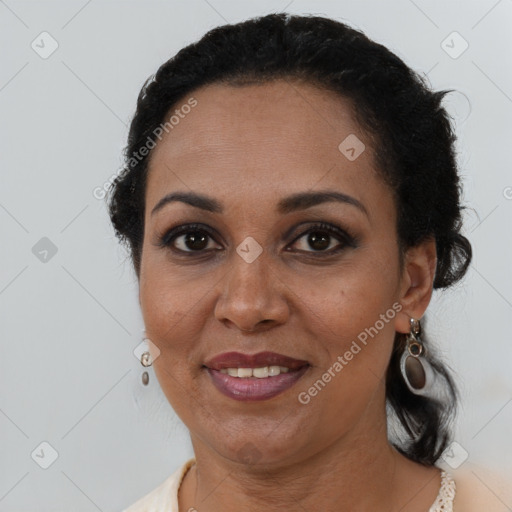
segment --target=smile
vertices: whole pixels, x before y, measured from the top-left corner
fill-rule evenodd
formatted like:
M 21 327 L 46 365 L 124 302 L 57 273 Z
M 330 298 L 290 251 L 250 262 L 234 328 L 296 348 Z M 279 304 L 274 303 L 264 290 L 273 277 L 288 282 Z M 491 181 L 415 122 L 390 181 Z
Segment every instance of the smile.
M 235 352 L 229 352 L 217 356 L 209 360 L 204 367 L 216 389 L 226 396 L 235 400 L 244 401 L 250 401 L 267 400 L 291 388 L 304 374 L 310 366 L 306 360 L 300 360 L 272 352 L 262 352 L 252 355 Z

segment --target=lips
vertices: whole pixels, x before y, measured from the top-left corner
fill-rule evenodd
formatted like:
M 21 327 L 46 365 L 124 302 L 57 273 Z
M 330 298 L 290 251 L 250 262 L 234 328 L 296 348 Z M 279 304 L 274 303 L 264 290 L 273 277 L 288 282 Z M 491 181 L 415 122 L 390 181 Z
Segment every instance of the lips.
M 293 358 L 272 352 L 262 352 L 251 355 L 234 352 L 227 352 L 216 356 L 208 360 L 204 366 L 210 381 L 219 392 L 232 399 L 239 401 L 258 401 L 267 400 L 276 396 L 291 388 L 310 368 L 308 361 Z M 261 369 L 267 367 L 270 375 L 270 368 L 286 368 L 287 372 L 261 378 L 253 376 L 248 377 L 242 376 L 233 376 L 226 373 L 227 369 L 242 371 L 243 368 Z
M 257 353 L 252 355 L 235 352 L 228 352 L 220 354 L 212 358 L 205 362 L 205 366 L 213 370 L 218 370 L 230 368 L 258 368 L 268 366 L 282 366 L 294 370 L 301 368 L 308 365 L 308 361 L 295 359 L 278 353 L 265 351 Z

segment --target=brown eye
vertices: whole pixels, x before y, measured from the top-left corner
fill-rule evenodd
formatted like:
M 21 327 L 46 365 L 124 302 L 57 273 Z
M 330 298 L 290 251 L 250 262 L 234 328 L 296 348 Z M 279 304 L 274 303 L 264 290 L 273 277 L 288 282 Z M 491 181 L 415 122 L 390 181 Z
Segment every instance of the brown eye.
M 318 225 L 313 226 L 294 241 L 294 246 L 299 245 L 298 250 L 303 252 L 332 254 L 344 249 L 347 246 L 355 247 L 353 238 L 341 229 L 331 225 L 322 223 Z
M 210 230 L 200 226 L 201 225 L 184 225 L 173 229 L 163 236 L 159 244 L 162 246 L 167 246 L 176 251 L 186 253 L 200 252 L 217 248 L 217 245 Z
M 181 235 L 175 238 L 174 241 L 177 248 L 181 250 L 186 250 L 188 249 L 192 251 L 203 250 L 207 248 L 208 244 L 209 235 L 198 231 L 193 231 L 195 232 L 190 232 L 184 235 Z M 177 243 L 180 239 L 183 239 L 181 244 Z M 181 245 L 181 247 L 178 246 Z

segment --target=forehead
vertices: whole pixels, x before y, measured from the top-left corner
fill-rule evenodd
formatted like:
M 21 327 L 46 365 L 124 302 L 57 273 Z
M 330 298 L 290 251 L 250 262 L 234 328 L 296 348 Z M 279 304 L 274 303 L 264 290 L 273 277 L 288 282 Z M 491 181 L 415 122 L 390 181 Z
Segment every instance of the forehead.
M 174 124 L 153 150 L 148 168 L 149 174 L 146 198 L 149 208 L 157 202 L 162 194 L 174 189 L 191 189 L 214 194 L 222 198 L 237 193 L 241 196 L 251 191 L 257 199 L 307 190 L 319 185 L 323 188 L 331 186 L 361 196 L 372 181 L 377 181 L 370 142 L 353 117 L 351 102 L 334 93 L 303 82 L 277 80 L 266 84 L 235 86 L 212 84 L 196 90 L 173 107 L 167 118 L 174 114 Z M 365 148 L 354 161 L 342 152 L 355 143 L 357 153 Z M 193 108 L 181 109 L 191 98 L 197 102 Z

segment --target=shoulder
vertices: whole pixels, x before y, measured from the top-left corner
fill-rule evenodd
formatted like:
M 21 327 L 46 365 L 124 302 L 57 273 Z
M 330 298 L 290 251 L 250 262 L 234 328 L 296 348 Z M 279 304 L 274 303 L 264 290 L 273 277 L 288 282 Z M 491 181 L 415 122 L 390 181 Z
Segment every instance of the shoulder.
M 506 512 L 511 510 L 512 504 L 512 474 L 506 475 L 477 464 L 469 463 L 465 463 L 460 469 L 449 471 L 456 484 L 456 492 L 453 504 L 453 512 Z
M 187 471 L 194 463 L 196 459 L 192 458 L 187 461 L 179 468 L 153 490 L 125 509 L 121 512 L 178 512 L 178 490 L 182 480 Z

